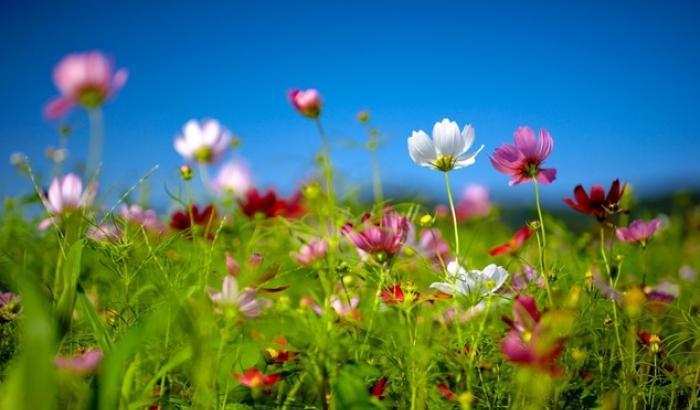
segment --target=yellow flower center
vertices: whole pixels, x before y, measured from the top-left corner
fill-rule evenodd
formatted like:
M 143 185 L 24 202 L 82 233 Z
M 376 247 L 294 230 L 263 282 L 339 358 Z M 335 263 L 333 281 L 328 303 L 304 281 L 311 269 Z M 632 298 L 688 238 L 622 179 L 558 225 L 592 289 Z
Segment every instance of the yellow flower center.
M 456 164 L 457 159 L 450 155 L 442 155 L 434 161 L 433 164 L 438 170 L 445 172 L 452 170 Z
M 213 154 L 212 150 L 208 147 L 200 147 L 195 151 L 194 156 L 197 161 L 207 163 L 211 162 L 213 159 Z

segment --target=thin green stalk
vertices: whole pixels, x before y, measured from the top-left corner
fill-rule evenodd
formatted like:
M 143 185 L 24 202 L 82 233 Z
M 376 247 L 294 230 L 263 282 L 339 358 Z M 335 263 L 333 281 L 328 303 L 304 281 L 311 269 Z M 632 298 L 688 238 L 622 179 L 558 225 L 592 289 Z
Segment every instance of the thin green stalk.
M 554 304 L 552 296 L 551 287 L 549 281 L 549 276 L 546 270 L 545 254 L 546 244 L 546 233 L 543 216 L 541 208 L 540 194 L 539 189 L 539 184 L 536 179 L 533 179 L 533 183 L 535 191 L 536 206 L 538 215 L 541 235 L 541 244 L 538 240 L 540 268 L 545 281 L 546 289 L 550 305 Z
M 88 110 L 88 114 L 90 125 L 90 137 L 88 157 L 85 170 L 85 179 L 89 180 L 97 177 L 97 173 L 101 160 L 103 146 L 104 132 L 103 117 L 101 108 L 98 107 L 93 109 Z
M 615 283 L 611 275 L 611 269 L 607 257 L 605 250 L 605 243 L 604 239 L 605 235 L 604 233 L 605 229 L 603 225 L 601 225 L 600 234 L 600 250 L 604 263 L 609 280 L 609 283 L 613 291 L 615 290 Z M 623 349 L 620 334 L 619 328 L 619 324 L 616 300 L 615 302 L 614 297 L 611 301 L 613 310 L 614 326 L 615 334 L 621 362 L 623 362 Z
M 458 227 L 456 212 L 452 193 L 449 178 L 449 172 L 444 172 L 445 181 L 448 197 L 450 207 L 452 216 L 454 233 L 455 247 L 455 254 L 459 256 L 460 252 L 460 247 Z
M 323 169 L 329 208 L 328 210 L 332 234 L 335 235 L 335 220 L 334 216 L 335 204 L 335 194 L 333 186 L 333 170 L 330 155 L 330 150 L 328 140 L 319 118 L 315 122 L 317 126 L 322 145 L 323 165 Z

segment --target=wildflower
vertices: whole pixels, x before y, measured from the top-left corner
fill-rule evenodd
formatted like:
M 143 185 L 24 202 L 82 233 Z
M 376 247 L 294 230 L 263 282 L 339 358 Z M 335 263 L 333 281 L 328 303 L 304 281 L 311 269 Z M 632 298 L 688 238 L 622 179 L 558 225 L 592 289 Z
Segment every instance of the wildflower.
M 508 185 L 515 185 L 534 179 L 543 184 L 548 184 L 554 181 L 556 177 L 556 169 L 550 168 L 541 168 L 542 164 L 551 153 L 553 146 L 553 141 L 547 129 L 540 129 L 539 140 L 536 140 L 533 130 L 528 127 L 518 127 L 514 134 L 514 145 L 505 144 L 496 149 L 490 159 L 494 167 L 501 172 L 513 178 Z
M 187 181 L 191 180 L 194 174 L 194 172 L 190 165 L 186 164 L 183 164 L 179 169 L 180 174 L 181 178 L 185 181 Z
M 421 166 L 445 172 L 469 166 L 475 163 L 475 156 L 483 149 L 483 145 L 473 153 L 464 155 L 474 142 L 474 130 L 469 124 L 460 132 L 458 124 L 446 118 L 439 122 L 435 123 L 432 134 L 432 139 L 423 131 L 413 131 L 412 135 L 407 141 L 410 156 L 415 163 Z
M 450 258 L 450 249 L 448 244 L 443 238 L 440 229 L 423 229 L 420 233 L 419 242 L 415 246 L 416 250 L 422 255 L 432 261 L 434 265 L 437 269 L 441 269 L 441 265 Z
M 638 335 L 640 342 L 645 346 L 649 348 L 652 353 L 659 353 L 662 349 L 662 342 L 661 338 L 657 335 L 646 331 L 641 331 Z
M 231 275 L 226 275 L 223 281 L 222 288 L 220 293 L 213 289 L 209 289 L 209 297 L 213 303 L 224 308 L 237 306 L 242 315 L 248 318 L 254 318 L 260 315 L 263 309 L 269 306 L 270 301 L 265 299 L 256 299 L 256 290 L 252 288 L 245 288 L 242 293 L 239 290 L 237 281 L 235 277 Z
M 223 128 L 217 120 L 204 120 L 201 123 L 195 120 L 190 120 L 184 125 L 182 134 L 176 137 L 174 142 L 175 150 L 187 160 L 194 160 L 202 164 L 210 164 L 216 162 L 225 152 L 230 145 L 231 140 L 231 136 L 230 132 Z
M 523 246 L 526 241 L 533 235 L 535 231 L 530 225 L 525 225 L 517 230 L 513 237 L 509 241 L 505 243 L 492 248 L 489 252 L 490 256 L 495 256 L 503 254 L 514 254 L 519 248 Z
M 563 350 L 564 338 L 553 334 L 552 329 L 541 321 L 545 313 L 538 310 L 535 300 L 531 296 L 519 295 L 513 304 L 513 320 L 504 316 L 504 320 L 512 328 L 501 342 L 501 350 L 508 360 L 512 362 L 533 367 L 551 374 L 557 374 L 562 371 L 555 362 Z
M 350 298 L 347 302 L 342 300 L 336 296 L 331 297 L 331 306 L 338 316 L 342 317 L 353 316 L 356 318 L 359 316 L 359 312 L 356 311 L 356 309 L 359 304 L 359 298 L 355 296 Z
M 267 375 L 262 373 L 258 368 L 249 368 L 242 374 L 237 374 L 235 375 L 238 382 L 242 385 L 255 390 L 260 389 L 267 391 L 271 390 L 274 385 L 282 379 L 282 374 L 271 374 Z
M 673 302 L 678 295 L 680 290 L 679 285 L 669 282 L 660 282 L 657 286 L 653 287 L 646 286 L 644 292 L 647 298 L 647 300 L 656 302 L 667 303 Z
M 265 349 L 264 354 L 267 363 L 286 363 L 292 361 L 298 354 L 298 352 L 290 351 L 286 349 L 288 344 L 286 339 L 282 337 L 275 339 L 276 348 L 269 348 Z
M 454 401 L 457 400 L 457 395 L 451 390 L 447 384 L 440 382 L 437 386 L 438 390 L 442 396 L 446 399 L 450 401 Z
M 518 292 L 528 287 L 531 283 L 535 283 L 538 288 L 545 288 L 544 276 L 538 275 L 538 272 L 529 265 L 525 265 L 523 268 L 523 273 L 521 274 L 516 272 L 513 275 L 511 287 L 513 291 Z
M 474 184 L 466 186 L 462 192 L 462 195 L 456 208 L 456 212 L 458 220 L 469 220 L 487 216 L 491 210 L 491 204 L 488 189 L 482 185 Z
M 57 367 L 65 372 L 79 376 L 89 376 L 95 373 L 101 362 L 103 355 L 102 351 L 98 349 L 90 349 L 72 356 L 57 356 L 54 361 Z
M 616 231 L 617 238 L 621 241 L 629 243 L 638 244 L 645 247 L 648 240 L 661 228 L 662 224 L 661 220 L 657 218 L 650 221 L 648 223 L 642 220 L 636 220 L 630 224 L 627 228 L 618 228 Z
M 50 186 L 47 197 L 42 196 L 42 201 L 49 213 L 50 217 L 42 221 L 38 227 L 43 230 L 49 227 L 52 222 L 52 217 L 59 217 L 79 209 L 87 207 L 91 205 L 95 198 L 97 188 L 95 183 L 90 184 L 87 189 L 83 190 L 83 185 L 80 177 L 72 173 L 70 173 L 62 177 L 54 179 Z
M 236 277 L 240 274 L 241 270 L 240 266 L 234 257 L 228 252 L 226 252 L 225 257 L 225 263 L 226 269 L 229 275 Z
M 370 392 L 370 396 L 379 400 L 385 400 L 385 393 L 388 386 L 388 377 L 382 376 L 373 384 L 369 391 Z
M 13 320 L 20 311 L 20 298 L 12 292 L 4 292 L 0 291 L 0 322 Z
M 305 211 L 301 203 L 301 196 L 298 192 L 288 199 L 279 198 L 275 190 L 269 189 L 263 196 L 255 187 L 247 190 L 244 197 L 238 200 L 242 212 L 249 217 L 253 217 L 257 214 L 260 214 L 267 218 L 279 216 L 287 218 L 295 218 L 301 216 Z
M 324 258 L 328 250 L 328 242 L 322 239 L 314 238 L 300 248 L 299 252 L 291 252 L 290 256 L 297 261 L 300 265 L 307 266 L 318 260 Z
M 61 95 L 47 104 L 44 111 L 46 117 L 52 119 L 58 118 L 68 113 L 77 103 L 90 110 L 97 108 L 114 95 L 126 83 L 128 76 L 128 71 L 124 69 L 114 70 L 113 64 L 105 55 L 98 51 L 83 53 L 76 53 L 65 56 L 55 67 L 53 73 L 53 80 Z
M 568 198 L 564 198 L 564 202 L 578 212 L 595 217 L 602 222 L 610 215 L 622 212 L 624 211 L 619 208 L 619 204 L 627 185 L 621 185 L 619 179 L 615 179 L 612 183 L 607 193 L 601 185 L 593 185 L 590 189 L 590 194 L 587 194 L 582 185 L 577 185 L 574 189 L 574 196 L 575 200 Z
M 161 233 L 165 232 L 166 228 L 164 224 L 159 220 L 155 211 L 150 209 L 144 209 L 139 205 L 135 204 L 129 205 L 123 204 L 120 210 L 120 215 L 127 222 L 137 224 L 142 226 L 147 230 L 154 232 Z
M 697 278 L 697 273 L 691 266 L 687 265 L 683 265 L 679 270 L 679 276 L 683 279 L 690 282 L 694 282 Z
M 411 302 L 415 301 L 419 298 L 419 294 L 413 291 L 408 291 L 407 290 L 405 294 L 400 284 L 393 284 L 384 290 L 380 291 L 379 295 L 385 304 L 389 305 L 402 304 L 407 301 Z
M 295 89 L 288 92 L 289 101 L 300 114 L 311 119 L 316 119 L 320 116 L 322 103 L 320 93 L 314 88 L 305 90 Z
M 448 282 L 435 282 L 429 286 L 436 289 L 445 294 L 451 295 L 455 292 L 464 295 L 477 294 L 484 296 L 497 291 L 502 287 L 509 275 L 509 273 L 502 267 L 492 264 L 488 265 L 482 270 L 474 270 L 466 271 L 455 259 L 447 265 Z
M 366 213 L 361 219 L 361 224 L 355 229 L 352 223 L 346 223 L 342 228 L 342 232 L 353 244 L 364 259 L 368 254 L 374 257 L 377 261 L 382 262 L 390 259 L 400 251 L 407 240 L 410 229 L 410 223 L 408 219 L 390 208 L 385 208 L 381 217 L 377 220 L 372 220 L 372 213 Z
M 211 227 L 212 223 L 216 218 L 216 211 L 213 205 L 208 205 L 200 211 L 199 207 L 195 204 L 191 204 L 188 209 L 175 211 L 172 215 L 170 224 L 171 228 L 180 231 L 184 231 L 192 228 L 192 225 L 196 225 L 201 226 L 207 229 Z
M 212 184 L 213 189 L 218 192 L 230 192 L 240 197 L 245 194 L 248 190 L 252 188 L 252 179 L 248 167 L 242 161 L 230 161 L 222 166 Z

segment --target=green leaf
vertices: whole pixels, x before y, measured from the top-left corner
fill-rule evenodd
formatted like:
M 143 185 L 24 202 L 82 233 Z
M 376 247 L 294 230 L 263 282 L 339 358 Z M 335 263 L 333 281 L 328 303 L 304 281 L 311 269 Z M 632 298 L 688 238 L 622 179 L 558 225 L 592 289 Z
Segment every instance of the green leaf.
M 62 336 L 69 330 L 76 299 L 76 290 L 80 273 L 82 254 L 84 243 L 81 239 L 72 245 L 67 256 L 61 272 L 63 281 L 63 288 L 56 306 L 56 310 L 59 322 L 59 329 Z

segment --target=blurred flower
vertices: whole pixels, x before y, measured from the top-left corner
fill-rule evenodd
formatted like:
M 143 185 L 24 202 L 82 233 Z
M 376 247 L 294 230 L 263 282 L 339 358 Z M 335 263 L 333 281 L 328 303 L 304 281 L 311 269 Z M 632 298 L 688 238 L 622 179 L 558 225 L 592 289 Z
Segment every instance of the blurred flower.
M 320 259 L 324 258 L 328 250 L 328 242 L 322 239 L 314 238 L 307 243 L 301 246 L 299 252 L 291 252 L 290 256 L 297 261 L 300 265 L 307 266 Z
M 597 184 L 590 187 L 590 195 L 588 195 L 582 185 L 577 185 L 574 190 L 574 196 L 575 200 L 568 198 L 564 198 L 565 203 L 578 212 L 595 217 L 600 221 L 606 220 L 606 217 L 623 211 L 618 207 L 627 185 L 621 185 L 619 179 L 615 179 L 612 183 L 607 195 L 603 187 Z
M 237 280 L 233 275 L 226 275 L 223 281 L 222 288 L 220 292 L 210 288 L 209 291 L 209 297 L 214 304 L 223 307 L 230 307 L 237 306 L 242 315 L 248 318 L 254 318 L 260 315 L 263 309 L 270 305 L 270 301 L 266 299 L 256 299 L 256 290 L 252 288 L 245 288 L 243 292 L 239 292 Z
M 281 374 L 272 374 L 266 375 L 256 368 L 251 368 L 246 370 L 243 374 L 235 374 L 237 380 L 240 384 L 252 389 L 260 389 L 268 391 L 283 378 Z
M 291 362 L 298 354 L 298 352 L 286 350 L 288 344 L 286 338 L 280 337 L 275 340 L 276 348 L 269 348 L 265 349 L 264 353 L 265 359 L 267 363 L 278 363 L 276 364 Z
M 455 259 L 447 265 L 447 282 L 436 282 L 431 284 L 430 287 L 436 289 L 445 294 L 452 295 L 456 292 L 457 294 L 468 295 L 475 293 L 485 296 L 496 291 L 502 287 L 509 275 L 509 273 L 503 268 L 494 264 L 490 264 L 482 270 L 474 270 L 466 271 Z
M 627 228 L 617 228 L 616 232 L 617 238 L 621 241 L 629 243 L 638 244 L 644 247 L 649 239 L 658 231 L 662 224 L 660 219 L 654 219 L 648 222 L 641 220 L 636 220 L 630 224 Z
M 0 322 L 5 321 L 13 320 L 20 311 L 20 297 L 11 292 L 4 292 L 0 291 Z
M 645 286 L 644 293 L 648 300 L 658 302 L 669 303 L 673 301 L 679 295 L 680 288 L 677 284 L 665 281 L 658 284 L 654 287 Z
M 66 159 L 68 155 L 68 150 L 64 148 L 56 149 L 52 147 L 48 147 L 45 153 L 46 157 L 51 161 L 58 164 L 63 163 Z
M 487 216 L 491 210 L 491 206 L 489 192 L 485 186 L 476 184 L 472 184 L 466 186 L 462 192 L 462 195 L 459 202 L 456 207 L 456 213 L 458 220 L 468 220 Z
M 388 377 L 382 376 L 374 383 L 370 389 L 370 396 L 379 400 L 385 400 L 385 393 L 388 386 Z
M 225 152 L 230 145 L 231 141 L 231 135 L 229 131 L 223 128 L 217 120 L 210 119 L 200 122 L 193 120 L 189 120 L 183 128 L 183 132 L 175 138 L 174 144 L 176 151 L 187 160 L 194 160 L 202 164 L 210 164 L 216 162 Z
M 225 257 L 225 261 L 226 269 L 229 275 L 236 277 L 240 274 L 241 270 L 240 266 L 234 257 L 228 252 L 226 252 Z
M 342 299 L 335 295 L 331 296 L 331 308 L 335 311 L 338 316 L 343 317 L 352 316 L 356 318 L 359 318 L 359 313 L 356 309 L 359 304 L 359 298 L 355 296 Z M 319 315 L 323 315 L 323 308 L 316 303 L 312 298 L 307 296 L 301 299 L 301 306 L 310 307 L 313 311 Z
M 449 388 L 447 384 L 440 382 L 437 386 L 437 388 L 440 393 L 446 400 L 453 401 L 457 400 L 457 395 Z
M 15 152 L 11 154 L 10 159 L 10 164 L 15 167 L 18 168 L 22 168 L 27 166 L 28 162 L 28 158 L 25 153 L 19 152 Z
M 434 124 L 432 139 L 423 131 L 413 131 L 412 135 L 407 141 L 410 156 L 415 163 L 421 166 L 445 172 L 469 166 L 475 163 L 475 156 L 483 149 L 483 145 L 474 152 L 467 155 L 464 155 L 474 142 L 474 130 L 469 124 L 460 132 L 458 124 L 446 118 Z
M 136 204 L 129 205 L 123 204 L 120 210 L 121 217 L 127 222 L 137 224 L 142 226 L 147 230 L 158 233 L 165 233 L 166 227 L 162 222 L 158 220 L 158 216 L 154 210 L 148 209 L 145 210 L 140 206 Z
M 80 376 L 88 376 L 95 373 L 101 362 L 103 355 L 102 351 L 98 349 L 90 349 L 72 356 L 57 356 L 55 359 L 55 363 L 58 368 L 68 373 Z
M 412 290 L 407 290 L 405 293 L 400 284 L 397 283 L 389 286 L 385 289 L 379 292 L 379 296 L 385 304 L 390 305 L 402 304 L 405 302 L 413 302 L 418 300 L 420 296 L 418 293 Z
M 442 269 L 441 265 L 445 263 L 450 257 L 450 249 L 448 244 L 442 237 L 441 231 L 436 228 L 431 229 L 425 229 L 421 230 L 418 244 L 414 245 L 415 249 L 422 255 L 432 261 L 436 269 Z
M 311 119 L 316 119 L 320 116 L 322 103 L 320 93 L 314 88 L 305 90 L 295 89 L 288 92 L 288 97 L 290 102 L 299 113 Z
M 408 219 L 392 209 L 388 207 L 383 210 L 383 214 L 379 218 L 379 220 L 373 220 L 373 213 L 366 213 L 361 219 L 360 225 L 356 228 L 349 222 L 344 225 L 341 231 L 354 245 L 363 258 L 366 258 L 367 254 L 371 255 L 381 262 L 391 258 L 399 252 L 407 240 L 410 229 L 410 223 Z
M 544 277 L 538 274 L 538 272 L 529 265 L 525 265 L 523 268 L 523 273 L 521 274 L 516 272 L 513 275 L 511 286 L 514 292 L 518 292 L 528 287 L 532 283 L 536 283 L 537 288 L 541 288 L 545 287 Z
M 213 205 L 208 205 L 200 211 L 199 207 L 195 204 L 192 204 L 188 209 L 175 211 L 171 217 L 170 227 L 178 231 L 184 231 L 192 228 L 192 225 L 200 226 L 208 230 L 212 229 L 213 222 L 216 218 L 216 211 Z
M 260 214 L 267 218 L 279 216 L 287 218 L 296 218 L 302 215 L 305 211 L 301 203 L 301 196 L 298 192 L 288 199 L 279 198 L 274 189 L 269 189 L 263 196 L 255 187 L 247 190 L 244 197 L 238 200 L 242 212 L 249 217 L 254 217 L 256 214 Z
M 46 105 L 44 113 L 47 118 L 54 119 L 67 114 L 74 105 L 79 104 L 88 109 L 94 109 L 100 106 L 117 92 L 126 83 L 128 76 L 128 71 L 124 69 L 114 70 L 113 64 L 105 55 L 98 51 L 83 53 L 76 53 L 65 56 L 55 67 L 53 73 L 53 80 L 61 95 Z
M 38 225 L 42 231 L 51 225 L 53 217 L 59 217 L 65 214 L 91 205 L 95 199 L 97 188 L 96 183 L 91 183 L 84 192 L 81 178 L 72 173 L 70 173 L 62 177 L 54 179 L 50 186 L 47 197 L 42 195 L 42 200 L 51 217 L 45 219 Z
M 683 279 L 687 281 L 694 282 L 697 278 L 697 273 L 691 266 L 687 265 L 683 265 L 679 270 L 679 276 Z
M 252 187 L 252 178 L 248 167 L 241 161 L 230 161 L 222 166 L 212 184 L 213 189 L 218 192 L 231 192 L 238 196 L 244 195 Z
M 550 329 L 542 323 L 543 313 L 537 309 L 536 301 L 531 296 L 519 295 L 513 303 L 513 320 L 504 316 L 504 320 L 512 328 L 501 342 L 501 350 L 508 360 L 512 362 L 533 367 L 551 374 L 557 374 L 562 371 L 555 362 L 563 350 L 564 338 L 550 335 Z
M 95 241 L 109 241 L 115 243 L 119 241 L 122 237 L 124 232 L 122 228 L 113 224 L 102 224 L 98 226 L 92 226 L 87 230 L 86 235 L 89 238 Z
M 519 250 L 530 237 L 534 234 L 535 230 L 529 225 L 525 225 L 517 230 L 513 237 L 509 241 L 505 243 L 492 248 L 489 252 L 490 256 L 495 256 L 503 254 L 513 254 Z
M 540 168 L 551 152 L 553 147 L 553 141 L 547 129 L 540 129 L 539 140 L 536 140 L 533 130 L 528 127 L 518 127 L 514 134 L 515 145 L 504 144 L 495 150 L 490 159 L 494 167 L 501 172 L 513 178 L 508 185 L 516 185 L 534 179 L 543 184 L 548 184 L 554 181 L 556 177 L 556 168 Z
M 661 339 L 658 335 L 644 331 L 643 331 L 638 334 L 639 339 L 642 344 L 650 349 L 652 353 L 659 353 L 662 349 L 662 343 Z
M 194 172 L 191 166 L 187 164 L 184 164 L 179 168 L 180 176 L 184 181 L 188 181 L 192 179 Z

